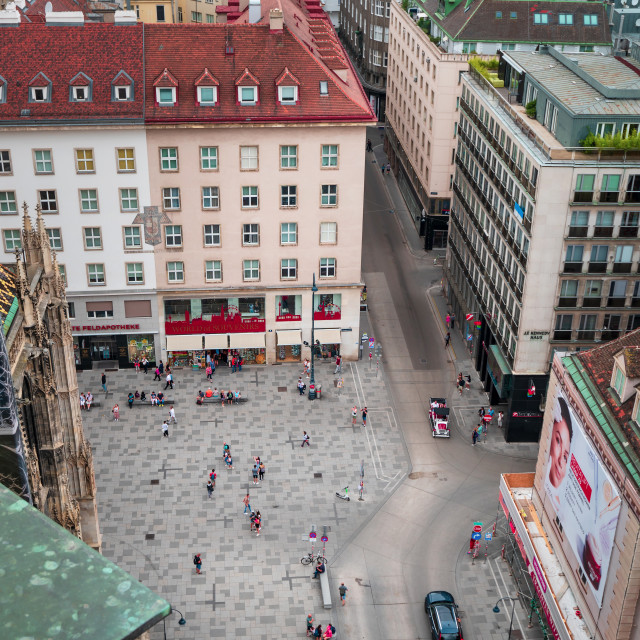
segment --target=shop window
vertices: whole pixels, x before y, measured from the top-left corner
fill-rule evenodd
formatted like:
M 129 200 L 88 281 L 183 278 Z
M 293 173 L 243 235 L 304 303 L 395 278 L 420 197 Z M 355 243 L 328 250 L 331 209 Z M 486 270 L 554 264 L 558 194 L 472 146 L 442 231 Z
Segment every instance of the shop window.
M 302 308 L 302 296 L 298 295 L 283 295 L 275 297 L 276 311 L 276 319 L 280 321 L 297 321 L 301 320 Z
M 137 335 L 127 336 L 128 344 L 128 351 L 129 363 L 135 362 L 136 360 L 141 361 L 143 357 L 146 357 L 149 362 L 155 362 L 155 358 L 154 337 L 150 333 L 149 335 Z
M 152 309 L 150 300 L 131 300 L 124 302 L 125 314 L 126 318 L 148 317 L 152 317 Z
M 320 320 L 327 319 L 332 320 L 341 318 L 341 294 L 314 294 L 314 320 Z

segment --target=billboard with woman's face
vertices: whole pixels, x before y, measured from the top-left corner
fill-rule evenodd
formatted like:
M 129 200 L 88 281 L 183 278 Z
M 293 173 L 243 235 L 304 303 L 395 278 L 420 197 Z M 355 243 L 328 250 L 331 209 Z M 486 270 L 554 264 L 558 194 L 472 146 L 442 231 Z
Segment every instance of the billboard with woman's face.
M 554 407 L 549 453 L 544 476 L 545 491 L 562 526 L 564 537 L 573 551 L 576 560 L 587 579 L 588 584 L 599 606 L 601 605 L 621 502 L 618 491 L 597 454 L 586 437 L 583 424 L 574 413 L 564 395 L 559 392 Z

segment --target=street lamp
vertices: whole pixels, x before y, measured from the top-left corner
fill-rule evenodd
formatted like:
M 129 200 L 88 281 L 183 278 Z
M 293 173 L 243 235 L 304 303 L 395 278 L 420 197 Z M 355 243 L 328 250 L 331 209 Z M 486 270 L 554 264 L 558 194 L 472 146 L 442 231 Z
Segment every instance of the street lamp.
M 315 282 L 315 273 L 313 274 L 312 295 L 312 321 L 311 344 L 311 370 L 308 396 L 309 400 L 315 400 L 316 396 L 314 369 L 315 332 L 315 293 L 317 293 L 318 289 Z
M 175 608 L 171 608 L 170 613 L 176 612 L 180 614 L 181 617 L 178 623 L 181 627 L 182 626 L 186 625 L 186 621 L 182 613 L 176 609 Z M 164 636 L 164 640 L 167 640 L 166 631 L 166 618 L 163 619 Z
M 512 601 L 512 609 L 508 636 L 508 640 L 510 640 L 511 636 L 515 606 L 515 605 L 518 600 L 517 598 L 507 597 L 503 597 L 497 601 L 495 606 L 493 608 L 493 613 L 499 613 L 500 609 L 498 606 L 499 603 L 504 600 L 508 600 Z

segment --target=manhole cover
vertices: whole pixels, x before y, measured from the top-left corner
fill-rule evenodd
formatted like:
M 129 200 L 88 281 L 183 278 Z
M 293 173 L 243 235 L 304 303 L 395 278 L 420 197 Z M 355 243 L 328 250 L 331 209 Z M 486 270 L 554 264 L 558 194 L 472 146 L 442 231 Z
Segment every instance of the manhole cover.
M 146 534 L 145 536 L 145 540 L 154 540 L 155 538 L 155 534 Z
M 152 485 L 159 485 L 159 479 L 154 479 L 150 481 L 151 486 Z
M 322 478 L 322 473 L 314 473 L 314 478 Z
M 278 388 L 278 392 L 285 392 L 287 391 L 287 387 L 285 386 L 279 386 Z

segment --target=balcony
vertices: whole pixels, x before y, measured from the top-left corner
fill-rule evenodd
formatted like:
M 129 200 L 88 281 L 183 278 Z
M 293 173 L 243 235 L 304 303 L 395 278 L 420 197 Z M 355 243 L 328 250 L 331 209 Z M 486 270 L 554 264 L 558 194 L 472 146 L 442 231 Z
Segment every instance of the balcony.
M 640 203 L 640 191 L 627 191 L 624 202 L 627 203 Z
M 606 273 L 607 262 L 590 262 L 588 265 L 588 273 Z
M 570 341 L 572 332 L 571 330 L 555 330 L 553 335 L 553 339 L 555 340 L 564 341 Z
M 575 238 L 587 237 L 588 233 L 588 226 L 570 226 L 569 228 L 568 237 L 577 237 Z
M 582 262 L 565 262 L 563 270 L 564 273 L 582 273 L 583 264 Z
M 601 305 L 601 297 L 584 297 L 583 299 L 582 306 L 586 308 L 599 308 Z M 640 298 L 639 301 L 640 303 Z
M 600 192 L 599 203 L 618 203 L 619 191 L 614 191 L 606 192 L 602 191 L 604 192 Z
M 607 298 L 607 307 L 615 307 L 619 308 L 625 306 L 626 297 L 622 296 L 620 297 L 611 297 Z
M 594 237 L 613 237 L 613 226 L 596 226 L 594 229 Z
M 637 237 L 638 233 L 638 226 L 620 226 L 618 237 Z
M 632 262 L 614 262 L 613 267 L 613 273 L 631 273 L 632 267 Z
M 577 307 L 577 297 L 560 297 L 558 303 L 558 307 L 564 308 L 568 308 Z
M 616 339 L 620 337 L 621 331 L 619 330 L 609 330 L 603 329 L 601 335 L 601 340 L 604 341 L 608 341 Z
M 596 337 L 596 330 L 577 330 L 577 339 L 583 341 L 594 341 Z
M 578 203 L 592 203 L 593 201 L 594 191 L 575 191 L 574 194 L 573 202 Z
M 634 297 L 632 298 L 631 299 L 631 307 L 635 308 L 639 308 L 640 306 L 640 297 Z

